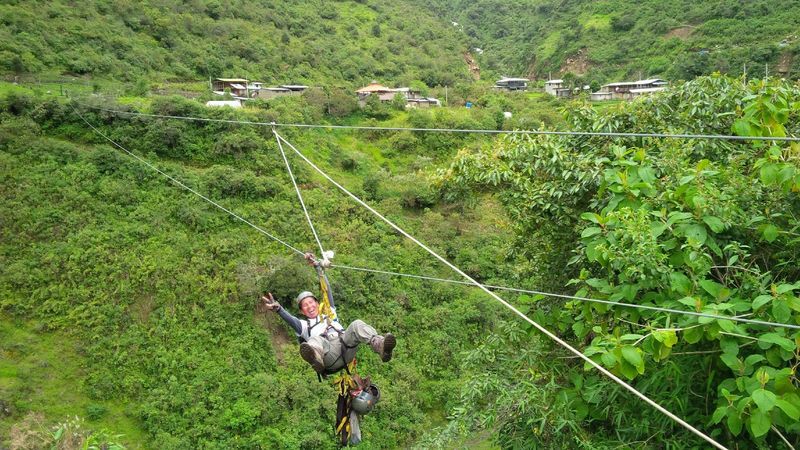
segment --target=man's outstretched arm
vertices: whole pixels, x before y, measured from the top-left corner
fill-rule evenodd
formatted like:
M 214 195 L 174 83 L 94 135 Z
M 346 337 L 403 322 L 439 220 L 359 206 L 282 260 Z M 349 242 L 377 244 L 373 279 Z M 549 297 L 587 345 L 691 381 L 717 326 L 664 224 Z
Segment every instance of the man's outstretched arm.
M 299 336 L 302 332 L 302 325 L 299 319 L 288 312 L 276 301 L 274 299 L 271 293 L 268 293 L 261 298 L 265 308 L 273 312 L 277 312 L 282 319 L 294 329 L 295 333 Z

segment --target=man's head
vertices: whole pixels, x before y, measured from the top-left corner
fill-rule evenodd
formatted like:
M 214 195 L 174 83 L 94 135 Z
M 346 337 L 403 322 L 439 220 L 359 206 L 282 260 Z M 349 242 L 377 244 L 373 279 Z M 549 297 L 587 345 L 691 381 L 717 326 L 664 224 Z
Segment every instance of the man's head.
M 317 300 L 312 293 L 308 291 L 304 291 L 299 294 L 296 299 L 296 302 L 302 314 L 306 316 L 307 318 L 312 319 L 316 318 L 319 313 L 319 304 Z

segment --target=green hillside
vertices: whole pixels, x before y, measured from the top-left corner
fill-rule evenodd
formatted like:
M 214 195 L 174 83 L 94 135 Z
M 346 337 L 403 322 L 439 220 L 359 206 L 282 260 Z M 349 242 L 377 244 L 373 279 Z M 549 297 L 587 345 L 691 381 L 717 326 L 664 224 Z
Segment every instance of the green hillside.
M 200 80 L 212 77 L 245 77 L 270 83 L 302 83 L 352 86 L 375 79 L 406 84 L 418 79 L 430 86 L 451 84 L 468 79 L 460 38 L 454 30 L 444 27 L 426 11 L 405 2 L 349 1 L 209 1 L 190 2 L 173 1 L 69 2 L 64 1 L 6 2 L 0 6 L 0 63 L 5 73 L 62 73 L 132 81 L 143 76 L 156 80 Z
M 746 64 L 752 76 L 762 76 L 768 64 L 772 73 L 796 79 L 800 71 L 799 4 L 769 0 L 704 2 L 513 0 L 455 0 L 382 2 L 378 1 L 261 1 L 257 2 L 204 0 L 195 2 L 6 2 L 0 6 L 0 70 L 6 75 L 82 75 L 100 79 L 178 81 L 240 76 L 272 83 L 298 83 L 351 87 L 374 80 L 407 85 L 418 80 L 430 87 L 471 83 L 464 55 L 468 50 L 476 59 L 488 83 L 498 75 L 578 77 L 580 82 L 606 82 L 623 78 L 656 76 L 677 80 L 715 72 L 740 74 Z
M 745 64 L 753 77 L 763 76 L 768 63 L 771 73 L 793 78 L 800 78 L 800 3 L 793 1 L 760 0 L 756 1 L 727 0 L 711 2 L 682 1 L 576 0 L 513 0 L 505 1 L 483 0 L 438 0 L 433 2 L 437 15 L 448 21 L 457 22 L 473 48 L 481 48 L 485 53 L 475 55 L 483 68 L 493 74 L 528 75 L 535 78 L 560 77 L 571 74 L 603 83 L 627 78 L 656 76 L 674 80 L 689 79 L 716 71 L 740 75 Z

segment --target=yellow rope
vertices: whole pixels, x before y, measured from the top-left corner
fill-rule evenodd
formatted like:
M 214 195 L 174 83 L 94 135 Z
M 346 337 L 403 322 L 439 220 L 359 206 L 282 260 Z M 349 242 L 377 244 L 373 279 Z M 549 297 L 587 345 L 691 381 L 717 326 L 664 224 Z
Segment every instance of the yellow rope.
M 320 274 L 319 280 L 320 284 L 321 299 L 319 311 L 323 315 L 327 318 L 329 322 L 337 319 L 336 313 L 334 311 L 331 307 L 330 304 L 329 294 L 326 282 L 325 283 L 324 275 Z
M 353 360 L 348 366 L 346 371 L 340 372 L 340 375 L 333 379 L 331 382 L 338 394 L 342 396 L 347 395 L 350 390 L 357 388 L 358 385 L 351 375 L 356 374 L 356 360 Z

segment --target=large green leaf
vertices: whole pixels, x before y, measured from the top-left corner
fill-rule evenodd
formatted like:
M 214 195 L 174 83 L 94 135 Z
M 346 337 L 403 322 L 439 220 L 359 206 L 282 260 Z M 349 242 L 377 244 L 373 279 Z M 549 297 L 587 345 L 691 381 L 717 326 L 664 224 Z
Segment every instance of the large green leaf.
M 601 359 L 604 365 L 608 368 L 612 368 L 616 366 L 618 361 L 617 362 L 617 357 L 615 356 L 613 352 L 606 352 L 601 355 Z
M 717 408 L 713 413 L 711 423 L 715 424 L 719 423 L 726 414 L 728 411 L 728 407 L 729 406 L 725 405 Z
M 773 299 L 772 295 L 760 295 L 754 299 L 752 305 L 752 309 L 755 310 L 768 303 L 769 302 Z
M 771 411 L 774 407 L 776 403 L 777 397 L 773 392 L 767 390 L 763 389 L 758 389 L 751 394 L 751 397 L 758 407 L 760 409 L 765 412 Z
M 783 323 L 789 322 L 791 318 L 791 310 L 788 303 L 785 299 L 776 299 L 772 305 L 772 313 L 776 320 Z
M 774 242 L 777 238 L 779 231 L 777 227 L 772 224 L 768 224 L 770 225 L 765 226 L 762 232 L 764 239 L 768 242 Z
M 631 346 L 623 346 L 621 349 L 622 355 L 625 360 L 637 369 L 640 374 L 644 373 L 644 362 L 641 349 Z
M 738 373 L 744 369 L 743 363 L 735 354 L 729 353 L 724 353 L 719 357 L 723 362 L 727 366 L 733 370 Z
M 741 433 L 742 425 L 742 421 L 738 414 L 732 413 L 727 415 L 727 422 L 726 422 L 731 433 L 737 436 Z
M 670 275 L 670 284 L 672 289 L 676 292 L 681 295 L 686 295 L 690 294 L 692 285 L 690 279 L 684 274 L 680 272 L 671 272 Z
M 757 410 L 751 414 L 750 419 L 750 426 L 754 437 L 760 437 L 766 434 L 769 430 L 771 426 L 771 421 L 769 416 L 765 413 L 760 410 Z
M 791 340 L 781 336 L 775 333 L 767 333 L 760 336 L 759 339 L 759 346 L 764 349 L 769 348 L 773 344 L 779 345 L 783 349 L 787 351 L 795 351 L 795 343 Z
M 713 232 L 718 233 L 724 231 L 725 227 L 724 223 L 717 217 L 713 216 L 703 216 L 702 219 L 709 227 Z
M 773 163 L 767 163 L 762 166 L 760 170 L 760 177 L 763 183 L 767 185 L 773 184 L 777 181 L 778 177 L 779 171 L 778 165 Z
M 705 227 L 701 225 L 697 224 L 693 224 L 685 227 L 684 231 L 684 235 L 689 239 L 696 241 L 701 245 L 704 244 L 707 238 L 707 232 Z
M 780 398 L 776 399 L 776 406 L 784 412 L 789 417 L 794 420 L 800 420 L 800 410 L 795 406 L 789 402 Z

